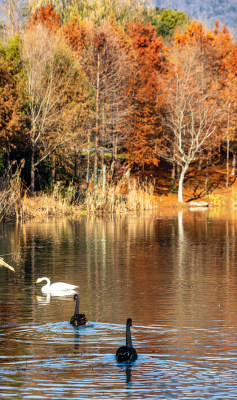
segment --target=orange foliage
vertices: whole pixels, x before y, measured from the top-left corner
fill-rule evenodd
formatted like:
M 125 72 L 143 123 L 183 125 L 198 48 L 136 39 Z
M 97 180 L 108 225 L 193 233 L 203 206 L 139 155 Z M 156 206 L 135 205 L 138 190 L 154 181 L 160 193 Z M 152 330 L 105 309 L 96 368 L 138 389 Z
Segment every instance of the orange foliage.
M 77 19 L 78 18 L 74 18 L 68 22 L 63 28 L 62 31 L 67 43 L 68 43 L 71 49 L 77 53 L 79 53 L 83 50 L 84 46 L 88 44 L 88 28 L 86 22 L 82 22 Z
M 230 131 L 233 127 L 231 129 L 231 110 L 234 111 L 233 106 L 236 96 L 236 75 L 237 55 L 236 44 L 233 43 L 233 40 L 226 26 L 221 27 L 219 22 L 216 22 L 213 32 L 206 30 L 202 24 L 196 21 L 195 21 L 187 27 L 187 31 L 184 33 L 175 33 L 174 38 L 174 46 L 178 48 L 186 46 L 194 46 L 198 48 L 204 67 L 209 70 L 212 75 L 213 82 L 219 86 L 218 99 L 219 104 L 222 104 L 223 112 L 226 116 L 221 118 L 219 122 L 219 128 L 223 134 L 223 138 L 225 138 L 227 130 Z
M 21 102 L 22 98 L 16 82 L 11 74 L 11 70 L 5 61 L 0 57 L 0 85 L 1 89 L 0 96 L 0 140 L 2 145 L 5 149 L 9 149 L 10 146 L 14 146 L 18 141 L 18 144 L 21 140 L 22 133 L 23 117 L 20 111 L 21 109 Z
M 139 165 L 146 164 L 158 165 L 158 159 L 154 152 L 155 146 L 156 138 L 159 133 L 159 119 L 156 112 L 156 95 L 158 88 L 158 74 L 161 69 L 161 51 L 163 47 L 163 41 L 161 37 L 157 37 L 155 28 L 149 24 L 144 25 L 139 22 L 130 22 L 127 26 L 127 33 L 131 40 L 130 55 L 133 66 L 133 75 L 131 85 L 131 91 L 133 94 L 132 100 L 133 106 L 132 124 L 133 129 L 129 136 L 127 147 L 129 151 L 131 160 Z
M 34 12 L 28 24 L 28 29 L 29 29 L 33 26 L 39 23 L 45 26 L 48 30 L 53 31 L 57 31 L 60 27 L 61 26 L 60 21 L 60 14 L 58 14 L 54 11 L 53 6 L 52 4 L 49 4 L 45 6 L 42 6 Z
M 231 50 L 233 43 L 232 39 L 228 30 L 225 25 L 221 30 L 220 27 L 220 23 L 218 22 L 215 23 L 215 27 L 213 31 L 206 30 L 202 23 L 194 21 L 187 27 L 187 31 L 184 33 L 176 32 L 173 37 L 174 41 L 174 45 L 177 47 L 190 46 L 194 46 L 199 47 L 200 51 L 200 56 L 205 57 L 205 63 L 212 69 L 216 71 L 212 71 L 218 74 L 222 73 L 225 69 L 225 59 Z
M 210 31 L 206 31 L 202 23 L 195 21 L 194 21 L 187 27 L 186 32 L 184 32 L 176 31 L 173 36 L 174 39 L 176 44 L 178 44 L 183 45 L 188 43 L 191 44 L 191 43 L 196 44 L 204 44 L 209 42 L 213 40 L 214 34 Z

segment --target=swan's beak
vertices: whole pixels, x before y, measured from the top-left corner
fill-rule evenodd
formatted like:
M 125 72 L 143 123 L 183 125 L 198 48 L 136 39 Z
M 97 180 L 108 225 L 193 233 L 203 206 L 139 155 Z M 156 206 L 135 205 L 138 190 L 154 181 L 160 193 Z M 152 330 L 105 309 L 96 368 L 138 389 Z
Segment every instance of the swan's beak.
M 38 282 L 38 279 L 35 283 L 35 286 Z

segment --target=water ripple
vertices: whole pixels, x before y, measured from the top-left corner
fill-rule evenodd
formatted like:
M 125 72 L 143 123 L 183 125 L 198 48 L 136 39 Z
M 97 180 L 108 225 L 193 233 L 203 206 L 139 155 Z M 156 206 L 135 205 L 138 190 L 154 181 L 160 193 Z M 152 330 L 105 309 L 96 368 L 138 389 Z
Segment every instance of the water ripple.
M 161 351 L 146 353 L 143 349 L 149 346 L 149 340 L 157 341 L 159 350 L 160 337 L 169 333 L 168 343 L 179 334 L 181 338 L 185 331 L 190 335 L 201 333 L 205 336 L 215 334 L 215 329 L 210 332 L 191 328 L 167 330 L 165 326 L 137 326 L 133 328 L 134 343 L 139 355 L 138 360 L 132 364 L 121 364 L 116 361 L 115 354 L 116 349 L 124 340 L 124 325 L 91 322 L 89 326 L 75 328 L 67 321 L 53 324 L 33 325 L 25 325 L 14 328 L 9 328 L 6 336 L 13 346 L 20 344 L 29 349 L 29 354 L 25 354 L 1 356 L 1 366 L 0 389 L 5 398 L 56 399 L 86 399 L 90 398 L 121 399 L 128 397 L 132 399 L 150 398 L 155 399 L 216 399 L 224 398 L 228 392 L 228 399 L 236 399 L 236 348 L 226 353 L 212 354 L 212 351 L 193 353 L 180 351 L 175 353 L 174 340 L 172 344 L 173 351 L 165 354 Z M 9 379 L 13 384 L 8 384 Z

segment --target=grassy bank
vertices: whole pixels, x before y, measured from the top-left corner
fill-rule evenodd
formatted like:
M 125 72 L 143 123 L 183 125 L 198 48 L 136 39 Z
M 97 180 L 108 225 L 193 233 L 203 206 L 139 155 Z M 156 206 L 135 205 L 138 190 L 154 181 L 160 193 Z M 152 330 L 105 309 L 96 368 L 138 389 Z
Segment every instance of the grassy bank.
M 216 207 L 237 207 L 237 184 L 234 177 L 230 180 L 230 186 L 226 188 L 225 169 L 221 167 L 210 170 L 207 193 L 205 190 L 206 182 L 205 170 L 201 171 L 198 174 L 190 172 L 186 179 L 184 186 L 184 202 L 182 205 L 177 203 L 177 190 L 170 190 L 170 173 L 163 171 L 163 174 L 155 177 L 150 175 L 143 180 L 136 176 L 131 176 L 128 169 L 119 180 L 115 183 L 111 181 L 104 183 L 100 179 L 96 186 L 91 179 L 86 188 L 71 184 L 67 186 L 57 183 L 51 190 L 46 193 L 43 192 L 32 195 L 27 188 L 23 187 L 20 177 L 20 172 L 16 171 L 12 177 L 5 181 L 5 185 L 0 192 L 1 220 L 23 220 L 33 218 L 43 218 L 52 216 L 57 217 L 87 214 L 123 213 L 132 211 L 153 210 L 165 208 L 177 208 L 188 207 L 189 202 L 192 200 L 198 201 L 203 200 Z
M 1 220 L 13 219 L 18 220 L 23 220 L 33 218 L 43 218 L 51 216 L 57 217 L 86 214 L 111 213 L 121 213 L 129 211 L 135 211 L 151 209 L 157 209 L 157 200 L 154 195 L 155 182 L 146 178 L 145 182 L 139 183 L 136 178 L 130 176 L 129 170 L 115 183 L 111 182 L 105 184 L 100 180 L 95 186 L 92 180 L 88 182 L 88 186 L 86 189 L 72 184 L 65 186 L 59 183 L 55 184 L 52 190 L 46 193 L 37 193 L 33 195 L 27 189 L 22 186 L 19 174 L 15 173 L 6 187 L 2 192 L 1 203 Z

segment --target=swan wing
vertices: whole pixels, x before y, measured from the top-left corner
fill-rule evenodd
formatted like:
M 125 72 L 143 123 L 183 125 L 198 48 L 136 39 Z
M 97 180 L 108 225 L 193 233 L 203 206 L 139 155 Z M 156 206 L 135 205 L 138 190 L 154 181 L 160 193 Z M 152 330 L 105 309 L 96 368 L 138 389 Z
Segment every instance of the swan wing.
M 69 284 L 62 282 L 59 282 L 51 284 L 49 288 L 48 287 L 49 291 L 63 291 L 72 290 L 77 288 L 79 287 L 71 284 Z
M 132 347 L 130 346 L 121 346 L 121 347 L 117 349 L 116 353 L 116 357 L 118 361 L 135 361 L 137 358 L 137 354 L 136 350 Z

